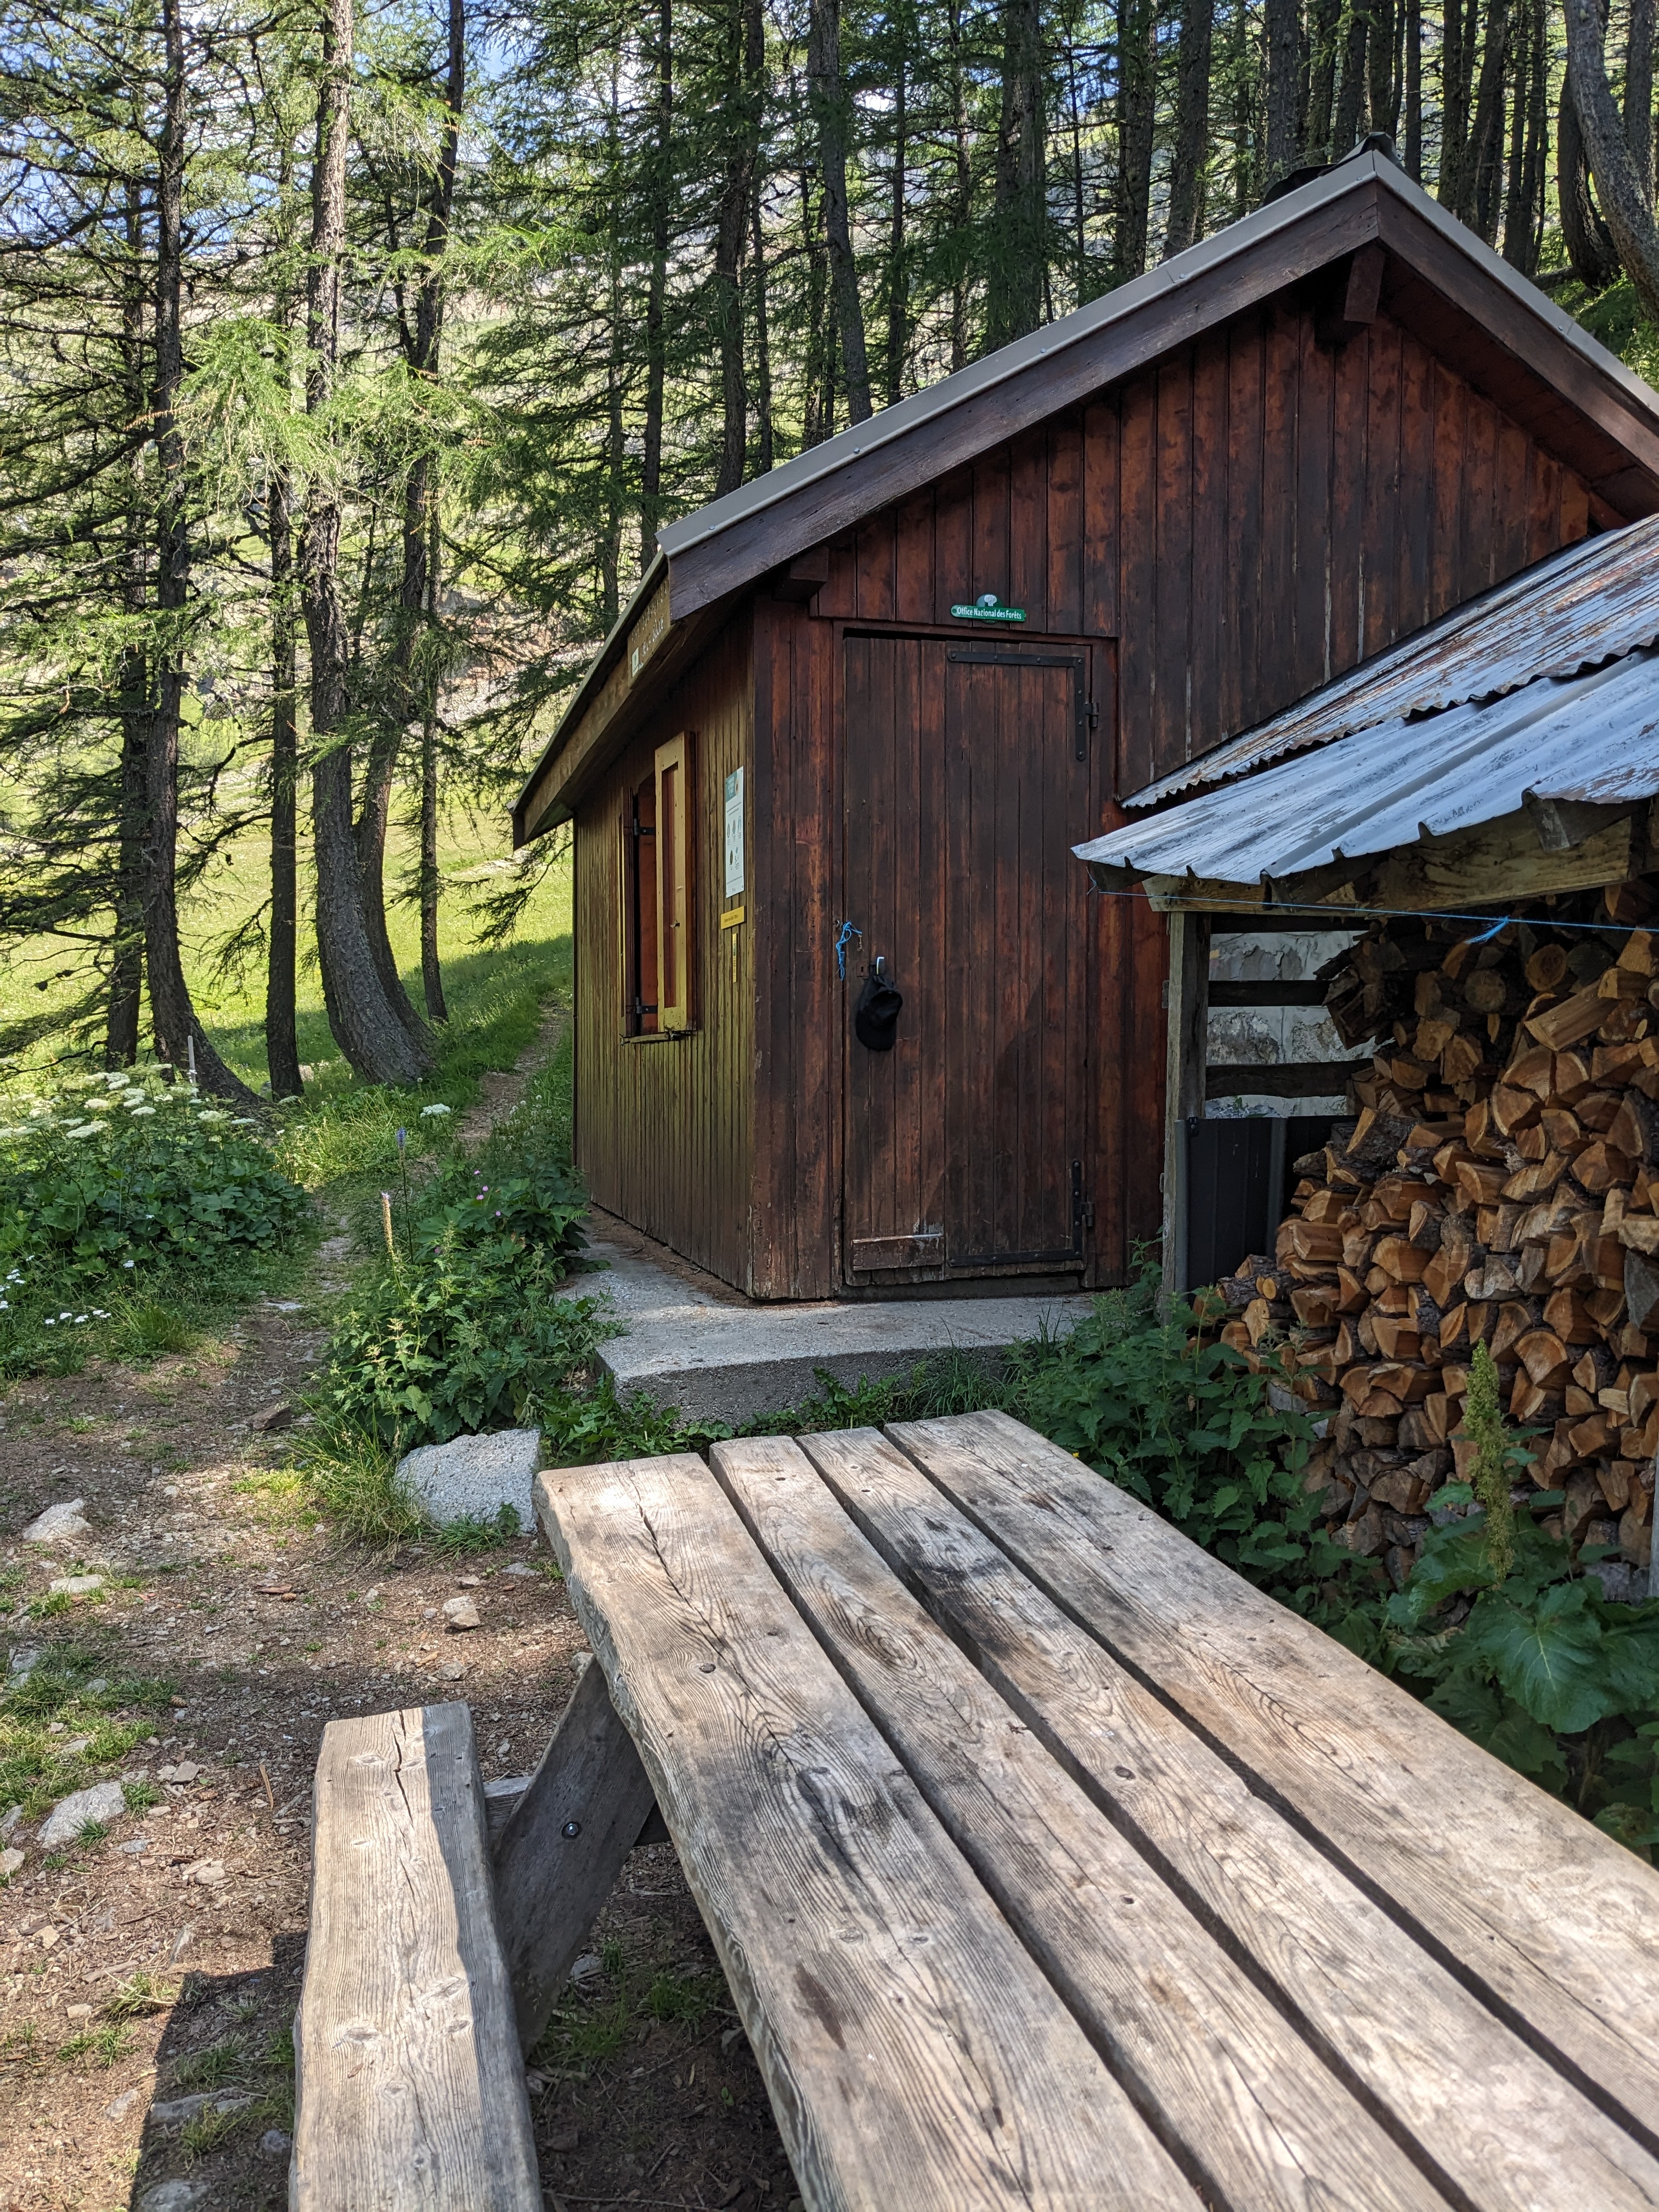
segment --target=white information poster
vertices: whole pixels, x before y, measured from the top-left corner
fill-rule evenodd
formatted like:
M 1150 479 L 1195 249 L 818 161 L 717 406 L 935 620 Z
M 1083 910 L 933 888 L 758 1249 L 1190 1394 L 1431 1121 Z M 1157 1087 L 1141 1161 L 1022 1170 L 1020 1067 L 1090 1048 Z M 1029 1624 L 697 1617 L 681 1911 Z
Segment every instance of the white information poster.
M 725 896 L 728 898 L 742 895 L 744 889 L 744 769 L 740 768 L 726 775 L 724 785 L 724 827 Z

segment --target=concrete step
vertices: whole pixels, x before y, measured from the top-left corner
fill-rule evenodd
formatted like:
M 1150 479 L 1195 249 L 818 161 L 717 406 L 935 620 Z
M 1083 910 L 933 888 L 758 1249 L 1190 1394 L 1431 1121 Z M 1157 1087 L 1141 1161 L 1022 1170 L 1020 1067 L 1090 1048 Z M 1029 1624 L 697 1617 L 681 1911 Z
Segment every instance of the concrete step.
M 589 1257 L 606 1262 L 606 1271 L 574 1279 L 574 1291 L 606 1291 L 628 1333 L 601 1346 L 599 1359 L 622 1394 L 644 1389 L 653 1400 L 689 1417 L 737 1425 L 793 1405 L 818 1390 L 816 1370 L 823 1368 L 848 1387 L 907 1372 L 922 1359 L 952 1348 L 982 1352 L 1070 1328 L 1093 1304 L 1089 1296 L 1021 1296 L 763 1305 L 725 1297 L 600 1239 L 589 1245 Z

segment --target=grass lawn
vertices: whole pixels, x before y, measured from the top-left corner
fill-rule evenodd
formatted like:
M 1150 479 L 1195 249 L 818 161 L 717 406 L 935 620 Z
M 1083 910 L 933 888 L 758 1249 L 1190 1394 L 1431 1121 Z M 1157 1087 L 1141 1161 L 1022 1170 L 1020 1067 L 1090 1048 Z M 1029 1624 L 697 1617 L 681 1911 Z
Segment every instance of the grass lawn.
M 383 1172 L 396 1161 L 395 1129 L 405 1126 L 416 1153 L 442 1149 L 447 1140 L 442 1117 L 421 1118 L 421 1107 L 441 1103 L 458 1110 L 475 1100 L 483 1071 L 510 1068 L 536 1036 L 544 1001 L 568 1002 L 572 979 L 571 882 L 568 860 L 548 872 L 527 908 L 517 937 L 498 950 L 478 947 L 471 893 L 508 865 L 506 817 L 454 811 L 447 820 L 439 854 L 446 890 L 441 909 L 440 941 L 449 1019 L 438 1036 L 438 1068 L 417 1090 L 384 1091 L 357 1082 L 329 1033 L 317 962 L 304 959 L 307 932 L 302 921 L 297 1027 L 301 1063 L 309 1071 L 303 1103 L 283 1110 L 280 1157 L 286 1170 L 309 1189 Z M 181 920 L 187 973 L 204 1025 L 228 1064 L 256 1089 L 268 1080 L 263 1022 L 263 948 L 239 968 L 224 964 L 220 950 L 268 898 L 268 854 L 262 837 L 250 836 L 232 848 L 187 902 Z M 13 1021 L 73 1000 L 85 987 L 87 966 L 54 943 L 23 944 L 0 971 L 0 1021 Z M 422 1006 L 418 909 L 400 902 L 389 908 L 390 939 L 413 1001 Z M 389 842 L 386 881 L 394 894 L 412 866 L 411 838 L 395 828 Z M 4 1072 L 15 1079 L 38 1079 L 63 1053 L 61 1043 L 46 1043 Z M 307 854 L 301 846 L 302 903 L 308 899 Z

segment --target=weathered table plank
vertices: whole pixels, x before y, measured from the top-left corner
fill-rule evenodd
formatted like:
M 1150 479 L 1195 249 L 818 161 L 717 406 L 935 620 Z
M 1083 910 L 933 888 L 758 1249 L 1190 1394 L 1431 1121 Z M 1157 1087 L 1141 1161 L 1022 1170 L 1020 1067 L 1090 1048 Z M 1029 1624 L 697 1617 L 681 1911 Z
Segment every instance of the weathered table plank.
M 297 2100 L 289 2184 L 293 2212 L 541 2212 L 542 2199 L 511 1996 L 496 1933 L 480 1784 L 468 1707 L 455 1703 L 331 1723 L 325 1729 L 316 1776 L 310 1937 L 295 2033 Z
M 1198 2199 L 994 1905 L 784 1595 L 708 1468 L 690 1455 L 542 1474 L 538 1506 L 619 1712 L 633 1735 L 750 2034 L 804 2197 L 813 2212 L 980 2212 L 1016 2206 L 1196 2211 Z
M 891 1437 L 1060 1607 L 1225 1752 L 1260 1795 L 1279 1807 L 1525 2038 L 1653 2151 L 1659 2144 L 1659 1873 L 1495 1759 L 1340 1645 L 1255 1590 L 1132 1498 L 1007 1416 L 988 1413 L 892 1427 Z
M 1586 2202 L 1629 2207 L 1659 2203 L 1659 2160 L 1512 2033 L 1321 1851 L 1250 1791 L 1232 1768 L 1053 1603 L 895 1447 L 868 1431 L 804 1437 L 803 1448 L 875 1547 L 1108 1814 L 1133 1837 L 1237 1953 L 1252 1959 L 1312 2045 L 1384 2113 L 1467 2203 L 1516 2212 L 1574 2212 Z
M 1205 2197 L 1235 2208 L 1372 2207 L 1378 2212 L 1446 2204 L 1449 2199 L 1328 2069 L 1194 1917 L 1128 1838 L 1120 1833 L 902 1586 L 844 1512 L 800 1447 L 786 1438 L 716 1445 L 710 1457 L 767 1556 L 951 1835 L 1139 2106 L 1179 2146 Z M 877 1455 L 900 1457 L 872 1431 L 822 1439 L 853 1482 Z
M 571 1967 L 653 1807 L 652 1789 L 630 1737 L 615 1713 L 601 1668 L 591 1664 L 581 1676 L 534 1775 L 504 1827 L 494 1854 L 497 1917 L 522 2047 L 527 2054 L 538 2039 Z

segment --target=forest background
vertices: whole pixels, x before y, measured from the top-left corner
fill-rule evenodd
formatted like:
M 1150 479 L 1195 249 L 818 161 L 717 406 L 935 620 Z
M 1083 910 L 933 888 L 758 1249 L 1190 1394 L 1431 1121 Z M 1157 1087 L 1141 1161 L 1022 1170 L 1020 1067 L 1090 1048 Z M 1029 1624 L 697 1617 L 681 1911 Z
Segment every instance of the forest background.
M 0 0 L 0 1058 L 131 1060 L 148 1048 L 246 1104 L 251 1092 L 204 1029 L 196 999 L 229 982 L 261 1005 L 270 1093 L 301 1090 L 295 980 L 317 967 L 335 1043 L 359 1077 L 401 1085 L 428 1073 L 444 1006 L 440 902 L 462 901 L 473 942 L 510 933 L 558 857 L 556 840 L 509 860 L 504 803 L 669 520 L 1248 213 L 1285 179 L 1385 133 L 1410 174 L 1641 369 L 1659 356 L 1659 234 L 1654 228 L 1655 1 L 1470 0 Z M 420 918 L 421 983 L 393 956 L 387 907 Z

